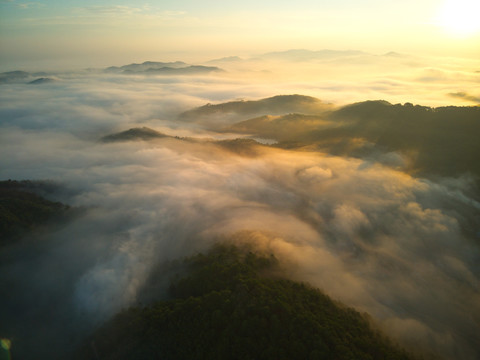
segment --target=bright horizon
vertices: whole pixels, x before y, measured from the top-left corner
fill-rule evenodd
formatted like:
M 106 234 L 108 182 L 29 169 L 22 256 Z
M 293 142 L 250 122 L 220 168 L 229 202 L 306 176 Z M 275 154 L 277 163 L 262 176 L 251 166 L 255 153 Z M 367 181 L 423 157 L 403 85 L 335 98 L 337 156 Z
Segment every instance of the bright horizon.
M 1 0 L 0 5 L 0 65 L 2 70 L 99 67 L 151 60 L 163 61 L 182 60 L 192 62 L 203 62 L 217 57 L 232 56 L 250 57 L 268 52 L 292 49 L 307 49 L 360 50 L 378 55 L 392 51 L 418 55 L 449 57 L 461 57 L 475 59 L 480 57 L 480 30 L 471 14 L 479 8 L 474 2 L 466 0 L 459 2 L 455 12 L 451 0 L 428 0 L 421 3 L 411 0 L 401 2 L 371 0 L 359 1 L 346 0 L 322 1 L 301 0 L 294 3 L 283 1 L 264 1 L 260 3 L 248 0 L 241 2 L 208 1 L 201 3 L 189 0 L 140 3 L 131 1 L 51 1 L 28 2 L 13 0 Z

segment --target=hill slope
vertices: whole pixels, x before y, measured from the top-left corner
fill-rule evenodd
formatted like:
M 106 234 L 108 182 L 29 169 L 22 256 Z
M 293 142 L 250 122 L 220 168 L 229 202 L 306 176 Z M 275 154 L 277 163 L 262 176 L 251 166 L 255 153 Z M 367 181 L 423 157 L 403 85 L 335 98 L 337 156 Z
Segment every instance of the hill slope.
M 239 122 L 225 128 L 226 131 L 273 139 L 282 142 L 278 145 L 285 148 L 297 148 L 305 146 L 335 155 L 362 157 L 372 157 L 372 154 L 395 152 L 400 153 L 408 159 L 409 170 L 423 175 L 459 176 L 468 172 L 480 178 L 480 163 L 477 158 L 480 153 L 480 143 L 477 138 L 480 131 L 480 106 L 464 107 L 451 106 L 434 108 L 407 103 L 394 105 L 384 101 L 366 101 L 349 105 L 333 111 L 329 111 L 319 115 L 302 115 L 309 112 L 307 108 L 299 114 L 290 114 L 282 116 L 264 116 Z M 224 107 L 232 107 L 231 103 L 226 103 Z M 210 106 L 215 109 L 219 106 Z
M 381 101 L 368 101 L 347 106 L 332 113 L 328 118 L 337 122 L 342 120 L 345 125 L 332 129 L 323 129 L 313 132 L 304 140 L 323 143 L 329 152 L 341 155 L 355 155 L 354 150 L 351 145 L 357 139 L 363 139 L 381 149 L 388 151 L 397 151 L 409 156 L 413 170 L 425 175 L 433 173 L 444 176 L 458 176 L 468 172 L 480 177 L 480 164 L 477 159 L 480 152 L 480 143 L 477 138 L 480 131 L 480 107 L 456 107 L 452 106 L 433 108 L 409 104 L 395 105 Z
M 68 206 L 58 202 L 52 202 L 32 192 L 33 183 L 26 181 L 21 182 L 8 180 L 10 181 L 0 181 L 0 246 L 5 245 L 20 237 L 25 233 L 48 223 L 54 219 L 62 218 L 66 213 L 69 208 Z
M 313 97 L 300 95 L 280 95 L 255 101 L 247 100 L 233 101 L 214 105 L 209 104 L 184 112 L 179 115 L 179 120 L 206 123 L 207 125 L 224 126 L 231 124 L 236 121 L 245 120 L 245 118 L 266 115 L 282 115 L 288 113 L 319 114 L 331 109 L 331 105 L 324 103 L 320 100 Z
M 113 134 L 107 135 L 101 138 L 101 141 L 106 142 L 134 141 L 139 140 L 150 140 L 168 137 L 168 135 L 166 135 L 150 128 L 146 127 L 139 128 L 132 128 L 128 130 Z
M 148 307 L 135 307 L 121 313 L 92 336 L 78 355 L 78 359 L 155 359 L 369 359 L 412 359 L 410 355 L 394 346 L 384 337 L 370 327 L 368 321 L 355 311 L 338 304 L 319 291 L 306 285 L 283 279 L 273 274 L 278 274 L 277 259 L 272 255 L 263 255 L 228 245 L 217 245 L 206 255 L 198 255 L 186 260 L 187 275 L 171 284 L 171 300 L 158 302 Z

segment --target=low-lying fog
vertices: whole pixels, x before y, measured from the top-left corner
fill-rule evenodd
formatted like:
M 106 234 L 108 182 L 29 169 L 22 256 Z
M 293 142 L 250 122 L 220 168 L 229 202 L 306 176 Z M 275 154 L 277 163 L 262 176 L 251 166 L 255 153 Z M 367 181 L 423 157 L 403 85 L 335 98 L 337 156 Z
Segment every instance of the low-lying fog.
M 342 64 L 342 59 L 279 62 L 272 66 L 264 60 L 252 60 L 233 64 L 215 63 L 226 72 L 189 76 L 128 75 L 95 71 L 53 74 L 54 82 L 31 84 L 14 80 L 0 84 L 0 180 L 15 179 L 49 180 L 58 184 L 58 191 L 49 197 L 81 209 L 73 220 L 48 232 L 30 235 L 15 245 L 0 250 L 0 337 L 12 337 L 14 350 L 28 358 L 47 358 L 67 351 L 93 327 L 125 307 L 139 302 L 138 294 L 154 265 L 205 250 L 220 236 L 237 235 L 257 242 L 260 247 L 270 249 L 291 268 L 290 277 L 316 285 L 332 297 L 369 314 L 391 337 L 410 348 L 439 354 L 451 359 L 476 359 L 480 354 L 480 238 L 468 226 L 478 226 L 480 205 L 472 176 L 417 178 L 402 170 L 402 166 L 388 167 L 370 159 L 333 156 L 314 151 L 286 150 L 274 146 L 248 145 L 251 152 L 236 151 L 204 139 L 223 139 L 237 136 L 203 127 L 201 122 L 178 121 L 179 113 L 201 105 L 241 99 L 256 100 L 274 95 L 299 93 L 314 96 L 334 106 L 370 99 L 384 99 L 394 103 L 407 101 L 431 106 L 451 104 L 471 105 L 480 94 L 474 92 L 480 74 L 436 62 L 431 66 L 423 59 L 395 56 L 357 56 Z M 103 142 L 99 140 L 106 135 L 143 125 L 175 137 L 146 141 Z M 314 76 L 293 76 L 292 65 Z M 370 70 L 379 63 L 384 76 Z M 203 140 L 191 141 L 182 137 L 195 137 Z M 247 76 L 238 76 L 244 66 Z M 388 154 L 401 159 L 402 154 Z

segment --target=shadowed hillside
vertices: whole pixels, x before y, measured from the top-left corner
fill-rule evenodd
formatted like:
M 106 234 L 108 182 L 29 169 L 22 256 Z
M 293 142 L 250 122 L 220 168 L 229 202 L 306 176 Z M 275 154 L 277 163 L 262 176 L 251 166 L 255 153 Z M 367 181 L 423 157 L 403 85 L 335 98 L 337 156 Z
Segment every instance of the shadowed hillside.
M 424 174 L 435 174 L 445 176 L 458 176 L 468 172 L 480 176 L 480 164 L 477 159 L 480 152 L 480 143 L 477 138 L 480 131 L 480 107 L 456 107 L 452 106 L 433 108 L 409 104 L 402 105 L 398 104 L 394 105 L 381 101 L 373 101 L 349 105 L 331 114 L 328 118 L 337 121 L 345 121 L 344 125 L 336 128 L 314 131 L 304 139 L 308 142 L 319 142 L 321 147 L 332 153 L 342 155 L 353 155 L 360 149 L 351 146 L 352 142 L 362 139 L 378 148 L 387 151 L 397 151 L 407 156 L 411 162 L 411 170 Z
M 64 218 L 70 207 L 58 202 L 52 202 L 34 193 L 36 184 L 28 181 L 21 182 L 8 180 L 0 182 L 0 246 L 5 245 L 19 238 L 26 233 L 35 229 L 52 221 Z
M 452 106 L 433 108 L 406 103 L 393 105 L 385 101 L 367 101 L 346 106 L 339 109 L 316 116 L 310 116 L 299 114 L 292 114 L 281 116 L 264 116 L 236 123 L 224 129 L 233 132 L 274 139 L 282 142 L 278 145 L 285 148 L 297 148 L 305 146 L 335 155 L 362 157 L 374 157 L 380 153 L 397 152 L 406 158 L 409 170 L 424 175 L 458 176 L 467 173 L 480 176 L 480 164 L 478 160 L 480 145 L 478 138 L 480 131 L 480 107 L 456 107 Z M 230 107 L 232 103 L 225 103 L 225 107 Z M 307 108 L 302 114 L 309 113 Z M 222 108 L 218 105 L 211 108 Z

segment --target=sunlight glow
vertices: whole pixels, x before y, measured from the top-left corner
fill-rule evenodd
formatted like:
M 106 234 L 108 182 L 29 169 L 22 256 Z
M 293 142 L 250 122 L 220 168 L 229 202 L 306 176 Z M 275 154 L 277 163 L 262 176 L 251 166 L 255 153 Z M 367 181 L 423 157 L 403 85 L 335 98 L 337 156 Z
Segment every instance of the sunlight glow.
M 1 347 L 5 349 L 6 350 L 10 350 L 11 345 L 11 341 L 8 339 L 2 339 L 4 338 L 0 339 L 0 341 Z
M 8 339 L 4 338 L 0 338 L 0 358 L 8 360 L 11 360 L 10 347 L 11 349 L 11 341 Z M 4 351 L 1 350 L 3 349 Z M 3 356 L 2 354 L 3 352 Z
M 480 32 L 480 22 L 478 17 L 480 13 L 480 1 L 476 0 L 446 0 L 438 15 L 439 24 L 452 35 L 463 36 L 468 36 Z

